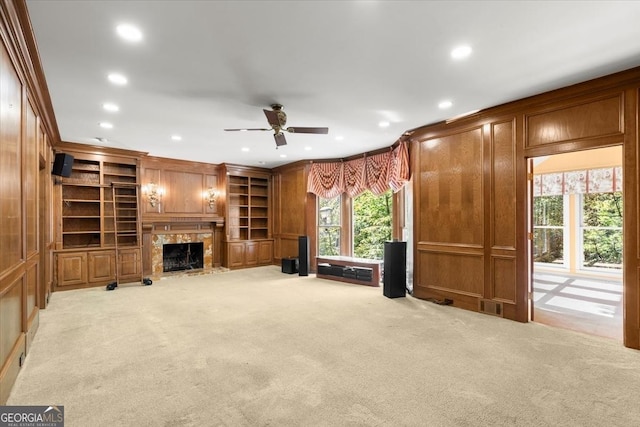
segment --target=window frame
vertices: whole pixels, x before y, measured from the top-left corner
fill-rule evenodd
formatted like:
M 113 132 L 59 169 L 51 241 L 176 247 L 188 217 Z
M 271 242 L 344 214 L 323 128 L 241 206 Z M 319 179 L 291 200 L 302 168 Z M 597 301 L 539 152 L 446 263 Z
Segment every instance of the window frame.
M 570 269 L 568 249 L 571 243 L 570 238 L 570 221 L 567 220 L 570 218 L 570 204 L 569 195 L 563 194 L 562 199 L 563 209 L 562 226 L 541 226 L 535 225 L 535 221 L 533 221 L 532 229 L 533 233 L 533 245 L 535 249 L 535 233 L 536 229 L 558 229 L 562 230 L 563 236 L 562 240 L 563 242 L 563 248 L 562 263 L 550 263 L 534 261 L 535 268 L 546 268 L 560 270 L 568 270 Z M 535 202 L 535 198 L 542 197 L 549 197 L 547 196 L 534 196 L 534 204 Z
M 584 245 L 584 230 L 619 230 L 624 244 L 624 235 L 623 226 L 616 227 L 614 226 L 584 226 L 584 210 L 585 194 L 578 194 L 576 198 L 576 266 L 576 270 L 579 271 L 603 274 L 608 274 L 618 276 L 622 276 L 623 266 L 622 262 L 619 269 L 599 267 L 593 267 L 585 266 Z
M 343 225 L 344 199 L 343 195 L 339 195 L 332 199 L 326 199 L 319 196 L 315 199 L 317 200 L 316 207 L 316 246 L 317 256 L 333 256 L 342 254 L 344 238 L 343 233 L 344 227 Z M 322 244 L 321 246 L 323 230 L 337 230 L 338 245 L 333 247 L 337 249 L 338 253 L 336 254 L 321 253 Z M 328 200 L 334 200 L 337 198 L 341 199 L 337 202 L 337 206 L 340 211 L 337 216 L 338 220 L 338 224 L 330 223 L 323 223 L 323 219 L 327 217 L 321 214 L 321 210 L 324 209 L 323 205 L 323 201 Z

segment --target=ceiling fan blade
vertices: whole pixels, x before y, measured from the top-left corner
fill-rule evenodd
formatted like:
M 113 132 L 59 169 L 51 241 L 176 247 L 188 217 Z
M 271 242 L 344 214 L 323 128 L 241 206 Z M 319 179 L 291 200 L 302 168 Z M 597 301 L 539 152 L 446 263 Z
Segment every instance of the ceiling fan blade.
M 277 147 L 282 146 L 287 144 L 285 137 L 283 133 L 279 132 L 279 133 L 274 134 L 274 137 Z
M 234 128 L 230 129 L 224 129 L 224 131 L 270 131 L 273 129 L 261 128 Z
M 268 122 L 273 126 L 275 126 L 280 127 L 280 123 L 277 112 L 269 110 L 263 109 L 264 113 L 267 118 Z
M 328 134 L 329 129 L 326 127 L 288 127 L 286 130 L 291 133 L 297 133 L 318 134 Z

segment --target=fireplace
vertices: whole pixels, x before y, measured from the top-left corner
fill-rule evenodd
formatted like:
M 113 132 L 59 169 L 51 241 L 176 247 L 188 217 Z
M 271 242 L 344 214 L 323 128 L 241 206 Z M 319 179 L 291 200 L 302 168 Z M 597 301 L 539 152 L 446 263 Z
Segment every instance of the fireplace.
M 196 275 L 213 273 L 220 265 L 220 251 L 214 254 L 214 247 L 220 247 L 223 228 L 212 222 L 195 223 L 176 220 L 172 222 L 161 222 L 143 225 L 143 230 L 147 260 L 150 264 L 150 270 L 148 274 L 154 279 L 160 280 L 163 276 L 179 274 L 190 275 Z M 184 254 L 189 249 L 192 262 L 194 259 L 195 243 L 201 243 L 202 250 L 197 259 L 203 263 L 197 267 L 185 262 L 186 270 L 176 271 L 171 265 L 167 265 L 164 261 L 165 251 L 164 246 L 174 244 L 192 245 L 182 250 Z
M 183 271 L 184 270 L 202 269 L 204 266 L 203 260 L 204 248 L 203 242 L 191 242 L 189 243 L 182 243 L 166 244 L 162 245 L 162 254 L 163 272 Z

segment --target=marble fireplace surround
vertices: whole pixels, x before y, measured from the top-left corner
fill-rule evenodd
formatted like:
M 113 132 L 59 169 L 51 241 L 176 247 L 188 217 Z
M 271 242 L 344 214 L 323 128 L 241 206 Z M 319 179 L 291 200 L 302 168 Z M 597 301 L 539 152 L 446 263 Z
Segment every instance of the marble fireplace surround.
M 219 239 L 222 232 L 222 225 L 215 222 L 199 222 L 195 223 L 179 222 L 172 222 L 168 223 L 159 223 L 147 224 L 148 230 L 151 231 L 150 241 L 151 253 L 151 276 L 156 279 L 160 278 L 164 275 L 175 274 L 175 272 L 163 273 L 163 244 L 203 242 L 203 269 L 194 271 L 203 274 L 213 272 L 215 268 L 220 266 L 219 257 L 215 250 L 216 243 Z M 187 274 L 189 272 L 181 272 Z

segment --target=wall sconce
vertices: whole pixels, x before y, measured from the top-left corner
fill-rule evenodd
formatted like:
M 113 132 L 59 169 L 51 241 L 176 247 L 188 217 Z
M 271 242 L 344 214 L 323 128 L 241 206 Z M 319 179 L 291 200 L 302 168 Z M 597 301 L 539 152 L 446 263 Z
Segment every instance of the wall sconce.
M 158 203 L 160 203 L 163 193 L 163 189 L 153 182 L 148 183 L 144 189 L 144 193 L 146 193 L 149 203 L 151 207 L 156 207 Z
M 213 209 L 215 205 L 216 199 L 218 195 L 217 191 L 212 187 L 210 187 L 205 191 L 203 193 L 203 198 L 207 201 L 210 208 Z

